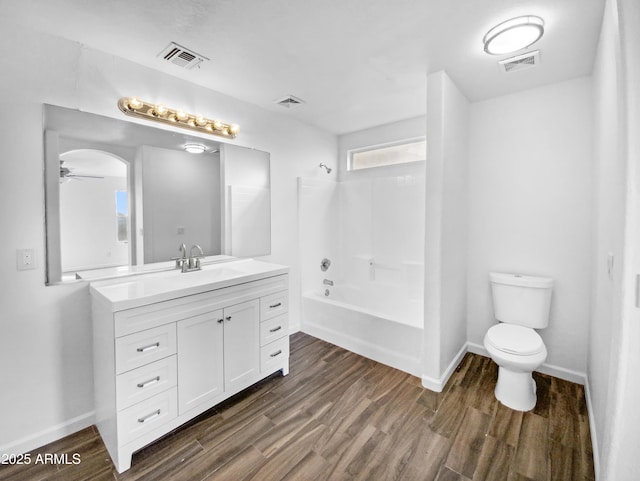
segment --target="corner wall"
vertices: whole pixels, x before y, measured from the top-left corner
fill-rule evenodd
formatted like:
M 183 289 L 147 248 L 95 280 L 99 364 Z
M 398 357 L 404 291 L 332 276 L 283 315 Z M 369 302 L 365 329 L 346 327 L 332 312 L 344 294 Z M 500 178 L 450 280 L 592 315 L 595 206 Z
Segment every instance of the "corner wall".
M 622 86 L 623 110 L 621 118 L 624 142 L 623 147 L 627 168 L 627 203 L 623 282 L 622 327 L 618 335 L 620 342 L 614 351 L 617 361 L 617 368 L 612 371 L 612 407 L 607 411 L 615 413 L 608 424 L 613 435 L 607 458 L 603 458 L 602 480 L 621 481 L 640 479 L 640 464 L 637 459 L 638 447 L 640 443 L 640 409 L 640 383 L 637 376 L 640 371 L 640 352 L 637 343 L 640 338 L 640 310 L 637 304 L 637 276 L 640 269 L 640 138 L 640 89 L 640 31 L 637 27 L 640 23 L 640 3 L 635 0 L 618 0 L 622 73 Z
M 594 102 L 597 108 L 595 145 L 598 185 L 594 206 L 598 214 L 594 229 L 594 305 L 591 322 L 588 371 L 594 457 L 596 464 L 596 478 L 601 481 L 630 481 L 640 478 L 640 465 L 637 459 L 637 447 L 640 442 L 639 423 L 640 384 L 637 379 L 640 368 L 640 352 L 637 344 L 640 337 L 640 311 L 637 306 L 637 276 L 640 271 L 640 162 L 640 94 L 638 90 L 640 79 L 640 36 L 637 26 L 640 21 L 640 7 L 636 0 L 607 0 L 598 51 L 594 71 Z M 616 260 L 611 277 L 603 266 L 603 255 L 612 251 Z
M 427 144 L 425 218 L 425 270 L 423 366 L 422 384 L 427 388 L 439 392 L 464 353 L 466 339 L 467 267 L 468 171 L 468 149 L 469 103 L 445 72 L 441 71 L 427 76 Z
M 621 62 L 620 58 L 617 1 L 606 2 L 599 44 L 593 72 L 594 136 L 594 195 L 592 205 L 594 216 L 594 226 L 592 232 L 593 249 L 591 255 L 592 277 L 592 302 L 588 349 L 589 353 L 587 370 L 589 402 L 591 409 L 592 436 L 595 442 L 594 457 L 597 470 L 599 457 L 609 457 L 612 414 L 612 398 L 616 372 L 615 361 L 620 339 L 617 334 L 621 328 L 621 284 L 624 225 L 626 169 L 621 149 Z M 609 269 L 607 262 L 609 255 L 613 255 L 613 269 Z

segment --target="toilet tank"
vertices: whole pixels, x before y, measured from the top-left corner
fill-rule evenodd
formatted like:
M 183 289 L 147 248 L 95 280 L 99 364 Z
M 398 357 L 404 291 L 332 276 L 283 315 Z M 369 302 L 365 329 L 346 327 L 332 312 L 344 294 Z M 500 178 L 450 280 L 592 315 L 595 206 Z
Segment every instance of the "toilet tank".
M 548 324 L 552 289 L 553 285 L 553 279 L 545 277 L 526 276 L 517 274 L 499 273 L 490 273 L 490 278 L 495 318 L 499 321 L 537 329 L 546 328 Z

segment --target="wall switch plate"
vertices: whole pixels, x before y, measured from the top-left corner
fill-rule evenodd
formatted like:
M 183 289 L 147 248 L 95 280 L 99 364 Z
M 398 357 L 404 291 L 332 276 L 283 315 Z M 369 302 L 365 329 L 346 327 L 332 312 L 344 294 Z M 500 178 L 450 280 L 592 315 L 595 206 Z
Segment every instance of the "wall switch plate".
M 17 249 L 16 254 L 17 269 L 21 270 L 36 269 L 36 264 L 35 253 L 34 249 Z

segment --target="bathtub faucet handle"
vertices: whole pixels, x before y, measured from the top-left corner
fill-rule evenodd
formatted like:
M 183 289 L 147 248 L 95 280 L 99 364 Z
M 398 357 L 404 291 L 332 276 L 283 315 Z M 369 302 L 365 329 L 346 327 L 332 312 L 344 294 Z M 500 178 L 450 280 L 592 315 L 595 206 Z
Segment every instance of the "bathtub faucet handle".
M 331 261 L 327 258 L 323 258 L 320 266 L 322 271 L 325 272 L 328 270 L 331 264 Z
M 325 285 L 333 286 L 334 284 L 334 282 L 330 280 L 326 279 L 324 279 L 323 282 L 324 286 Z

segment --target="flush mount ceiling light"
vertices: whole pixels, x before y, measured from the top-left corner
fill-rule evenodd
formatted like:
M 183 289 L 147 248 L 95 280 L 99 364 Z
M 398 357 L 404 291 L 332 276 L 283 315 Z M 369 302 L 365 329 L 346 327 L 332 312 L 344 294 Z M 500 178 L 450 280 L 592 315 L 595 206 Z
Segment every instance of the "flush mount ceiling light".
M 544 22 L 542 18 L 530 15 L 511 19 L 501 23 L 487 32 L 483 39 L 485 53 L 494 55 L 498 55 L 515 52 L 522 49 L 530 46 L 540 39 L 544 32 Z
M 204 133 L 230 138 L 235 138 L 238 134 L 239 130 L 239 126 L 235 124 L 228 124 L 220 121 L 207 118 L 201 115 L 190 114 L 180 110 L 171 109 L 160 104 L 154 104 L 143 101 L 135 97 L 124 97 L 119 99 L 118 104 L 119 109 L 127 115 L 148 120 L 155 121 L 171 125 L 198 131 Z
M 205 146 L 200 144 L 188 143 L 183 146 L 184 150 L 189 153 L 199 154 L 203 153 L 207 150 Z

